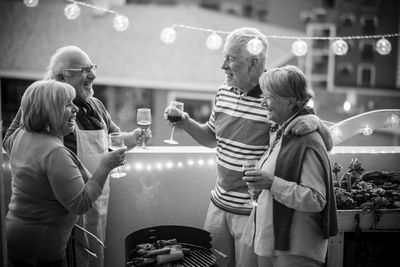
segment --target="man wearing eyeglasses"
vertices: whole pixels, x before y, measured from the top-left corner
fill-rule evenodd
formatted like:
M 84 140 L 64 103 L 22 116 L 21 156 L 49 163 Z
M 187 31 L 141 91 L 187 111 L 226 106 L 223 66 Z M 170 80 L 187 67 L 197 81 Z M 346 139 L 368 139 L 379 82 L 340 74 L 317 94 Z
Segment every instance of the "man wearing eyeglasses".
M 74 152 L 82 162 L 87 169 L 92 173 L 97 169 L 101 156 L 108 148 L 108 134 L 114 132 L 119 132 L 120 128 L 113 122 L 110 115 L 101 101 L 93 96 L 93 83 L 96 78 L 96 74 L 97 66 L 92 63 L 88 55 L 82 50 L 75 46 L 66 46 L 58 49 L 51 58 L 43 79 L 53 79 L 67 83 L 73 86 L 76 91 L 76 97 L 73 103 L 79 107 L 76 119 L 76 125 L 75 130 L 70 134 L 64 137 L 64 145 Z M 71 259 L 70 255 L 75 255 L 72 265 L 79 266 L 102 267 L 104 264 L 104 251 L 103 244 L 105 240 L 105 235 L 109 195 L 109 180 L 104 186 L 103 193 L 95 203 L 93 208 L 81 218 L 79 225 L 83 227 L 75 227 L 73 233 L 73 240 L 69 246 L 68 253 Z M 141 143 L 143 138 L 147 144 L 151 137 L 151 130 L 144 132 L 139 128 L 125 135 L 125 144 L 129 149 Z M 4 138 L 4 143 L 8 142 L 8 139 L 19 126 L 21 115 L 21 110 L 20 110 L 7 131 Z M 85 233 L 87 230 L 92 234 Z

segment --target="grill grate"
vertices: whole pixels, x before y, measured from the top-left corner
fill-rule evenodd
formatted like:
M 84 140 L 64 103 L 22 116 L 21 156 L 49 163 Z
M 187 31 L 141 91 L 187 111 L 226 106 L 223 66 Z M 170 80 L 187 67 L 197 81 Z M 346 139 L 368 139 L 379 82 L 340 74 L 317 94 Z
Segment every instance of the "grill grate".
M 198 250 L 199 251 L 194 251 L 189 254 L 182 259 L 182 263 L 179 263 L 180 265 L 177 264 L 176 266 L 193 267 L 206 267 L 211 266 L 216 262 L 216 258 L 210 251 L 206 251 Z
M 132 261 L 135 256 L 135 248 L 138 244 L 153 243 L 159 240 L 165 240 L 176 239 L 178 243 L 184 248 L 188 248 L 191 250 L 181 259 L 173 262 L 169 262 L 166 266 L 183 267 L 215 267 L 217 258 L 212 252 L 211 247 L 211 240 L 210 233 L 204 230 L 187 226 L 167 225 L 159 226 L 141 229 L 128 235 L 125 240 L 125 251 L 126 267 L 131 267 L 135 266 Z M 158 267 L 157 263 L 153 263 L 145 267 Z

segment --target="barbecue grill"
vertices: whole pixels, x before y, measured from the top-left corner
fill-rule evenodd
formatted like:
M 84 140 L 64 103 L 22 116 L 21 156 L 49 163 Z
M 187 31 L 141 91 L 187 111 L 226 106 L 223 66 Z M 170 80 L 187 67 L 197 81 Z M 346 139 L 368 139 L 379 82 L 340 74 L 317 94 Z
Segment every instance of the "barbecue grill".
M 133 256 L 133 252 L 138 244 L 149 243 L 153 243 L 159 240 L 163 240 L 176 239 L 182 247 L 190 249 L 190 253 L 181 260 L 174 262 L 174 266 L 181 267 L 217 267 L 216 263 L 216 256 L 212 253 L 211 246 L 211 238 L 210 233 L 204 230 L 186 226 L 175 226 L 167 225 L 165 226 L 159 226 L 142 229 L 134 232 L 128 235 L 125 240 L 125 257 L 126 267 L 135 266 L 130 263 Z M 149 265 L 153 267 L 158 265 Z

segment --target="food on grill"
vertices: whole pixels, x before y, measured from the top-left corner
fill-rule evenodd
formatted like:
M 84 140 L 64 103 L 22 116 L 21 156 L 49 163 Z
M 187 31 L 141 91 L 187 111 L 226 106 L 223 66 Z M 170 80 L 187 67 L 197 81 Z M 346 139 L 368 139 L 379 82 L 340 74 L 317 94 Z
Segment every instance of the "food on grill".
M 185 243 L 178 243 L 176 239 L 171 239 L 169 240 L 158 240 L 153 243 L 148 243 L 138 244 L 133 250 L 129 252 L 130 258 L 131 256 L 131 261 L 127 262 L 128 266 L 137 267 L 168 266 L 179 266 L 173 264 L 173 263 L 182 259 L 186 256 L 189 256 L 191 252 L 191 249 L 182 245 L 189 245 Z
M 171 248 L 169 247 L 165 247 L 158 249 L 154 249 L 146 250 L 140 249 L 138 250 L 138 254 L 148 258 L 150 257 L 154 257 L 161 254 L 167 254 L 171 252 Z
M 356 159 L 351 161 L 349 168 L 336 183 L 335 190 L 337 208 L 342 210 L 349 209 L 357 209 L 370 210 L 399 208 L 400 194 L 400 173 L 396 172 L 378 171 L 364 171 L 359 161 Z M 341 170 L 336 162 L 332 166 L 336 173 Z
M 157 255 L 156 260 L 158 264 L 161 264 L 174 261 L 179 260 L 183 258 L 184 258 L 184 254 L 181 250 L 175 249 L 168 254 Z

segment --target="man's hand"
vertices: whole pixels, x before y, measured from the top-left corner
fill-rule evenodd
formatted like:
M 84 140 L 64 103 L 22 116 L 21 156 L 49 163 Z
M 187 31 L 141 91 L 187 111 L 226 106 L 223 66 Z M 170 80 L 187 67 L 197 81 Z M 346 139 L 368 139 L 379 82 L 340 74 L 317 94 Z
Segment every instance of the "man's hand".
M 125 135 L 125 145 L 129 148 L 127 149 L 133 148 L 133 147 L 142 145 L 143 142 L 145 142 L 145 144 L 148 144 L 152 137 L 152 133 L 150 128 L 149 128 L 145 130 L 140 128 L 136 128 L 135 130 Z
M 300 116 L 296 118 L 292 121 L 289 124 L 286 128 L 284 134 L 285 135 L 291 134 L 296 135 L 304 135 L 317 130 L 320 124 L 321 124 L 321 120 L 315 115 L 311 114 L 308 115 Z
M 314 131 L 318 131 L 321 136 L 328 151 L 332 150 L 333 143 L 331 135 L 328 127 L 324 124 L 320 118 L 312 114 L 308 114 L 310 115 L 299 116 L 289 123 L 285 130 L 284 135 L 292 134 L 295 135 L 304 135 Z
M 169 107 L 165 108 L 164 114 L 164 118 L 171 126 L 175 126 L 178 128 L 183 129 L 184 125 L 184 123 L 190 119 L 189 113 L 183 112 L 175 108 L 168 106 Z M 180 119 L 175 121 L 176 120 L 172 121 L 170 120 L 169 115 L 181 116 L 180 117 Z

